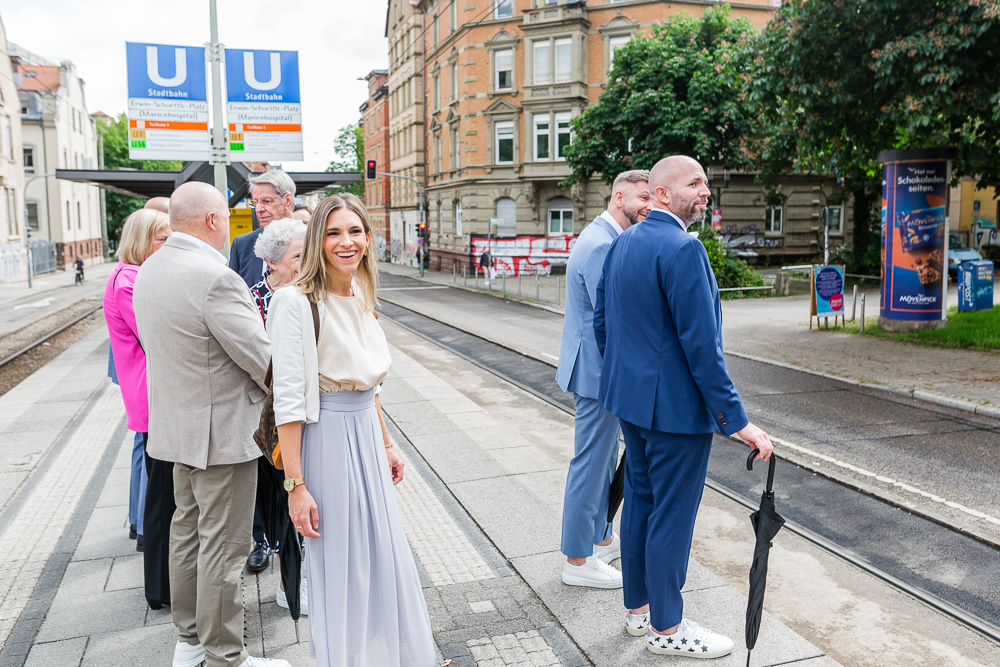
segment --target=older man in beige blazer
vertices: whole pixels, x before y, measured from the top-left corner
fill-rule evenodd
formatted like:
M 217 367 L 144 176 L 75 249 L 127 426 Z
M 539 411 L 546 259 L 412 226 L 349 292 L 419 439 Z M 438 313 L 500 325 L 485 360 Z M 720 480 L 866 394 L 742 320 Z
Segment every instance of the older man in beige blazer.
M 169 567 L 172 617 L 180 635 L 174 656 L 173 667 L 197 667 L 204 658 L 207 667 L 290 667 L 284 660 L 268 660 L 249 656 L 243 642 L 244 617 L 240 574 L 251 548 L 251 527 L 256 487 L 258 450 L 252 439 L 265 395 L 264 377 L 270 353 L 268 338 L 242 279 L 229 269 L 221 253 L 228 236 L 229 214 L 225 198 L 204 182 L 181 185 L 170 198 L 170 221 L 173 232 L 164 247 L 143 264 L 135 282 L 133 297 L 139 336 L 147 356 L 147 377 L 150 412 L 148 453 L 156 459 L 174 462 L 174 495 L 177 507 L 171 524 Z

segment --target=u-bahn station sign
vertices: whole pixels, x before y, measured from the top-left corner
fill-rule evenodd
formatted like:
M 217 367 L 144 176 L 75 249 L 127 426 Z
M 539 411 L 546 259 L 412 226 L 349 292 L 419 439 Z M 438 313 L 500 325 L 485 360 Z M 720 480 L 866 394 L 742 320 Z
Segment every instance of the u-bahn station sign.
M 246 162 L 273 160 L 302 161 L 303 157 L 300 98 L 297 53 L 286 51 L 260 51 L 225 49 L 227 95 L 227 117 L 231 160 Z
M 211 150 L 205 64 L 205 49 L 201 47 L 185 47 L 150 44 L 126 43 L 128 88 L 129 158 L 140 160 L 169 160 L 202 161 L 210 159 Z

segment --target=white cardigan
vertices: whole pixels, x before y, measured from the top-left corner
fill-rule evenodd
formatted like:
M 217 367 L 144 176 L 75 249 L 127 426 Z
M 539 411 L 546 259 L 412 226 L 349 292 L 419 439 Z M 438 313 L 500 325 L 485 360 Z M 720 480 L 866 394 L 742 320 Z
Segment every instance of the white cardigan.
M 317 349 L 309 299 L 294 287 L 286 286 L 275 291 L 269 303 L 266 328 L 271 344 L 275 423 L 279 425 L 295 422 L 316 423 L 319 417 L 319 377 Z M 321 325 L 325 310 L 321 302 L 318 306 Z

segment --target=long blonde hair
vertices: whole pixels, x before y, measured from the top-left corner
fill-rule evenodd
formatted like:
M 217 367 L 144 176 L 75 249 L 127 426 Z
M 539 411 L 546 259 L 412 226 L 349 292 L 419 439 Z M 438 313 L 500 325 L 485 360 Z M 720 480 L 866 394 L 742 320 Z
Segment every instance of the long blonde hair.
M 151 254 L 152 243 L 156 234 L 169 225 L 169 218 L 167 214 L 153 209 L 139 209 L 129 216 L 122 227 L 120 243 L 116 253 L 116 258 L 127 264 L 140 266 Z
M 355 213 L 361 219 L 368 242 L 364 255 L 355 276 L 355 281 L 363 307 L 366 312 L 372 312 L 377 304 L 376 296 L 378 284 L 378 261 L 372 247 L 373 233 L 368 212 L 360 199 L 353 194 L 346 193 L 329 196 L 320 201 L 308 224 L 299 267 L 299 274 L 293 285 L 313 303 L 324 301 L 328 293 L 326 257 L 325 250 L 326 233 L 329 216 L 337 210 L 347 209 Z

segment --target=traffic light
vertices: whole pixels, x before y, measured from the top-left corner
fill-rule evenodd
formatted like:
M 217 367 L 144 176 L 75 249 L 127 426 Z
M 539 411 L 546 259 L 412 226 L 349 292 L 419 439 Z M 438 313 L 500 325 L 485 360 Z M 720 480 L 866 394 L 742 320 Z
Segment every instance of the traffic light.
M 376 178 L 376 160 L 368 160 L 366 165 L 367 179 L 372 180 Z

